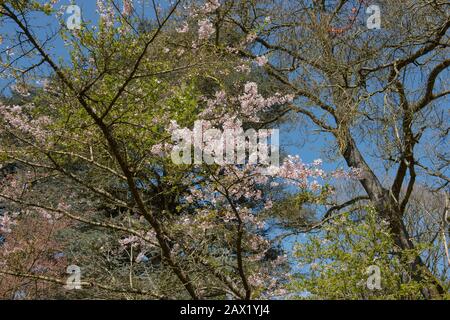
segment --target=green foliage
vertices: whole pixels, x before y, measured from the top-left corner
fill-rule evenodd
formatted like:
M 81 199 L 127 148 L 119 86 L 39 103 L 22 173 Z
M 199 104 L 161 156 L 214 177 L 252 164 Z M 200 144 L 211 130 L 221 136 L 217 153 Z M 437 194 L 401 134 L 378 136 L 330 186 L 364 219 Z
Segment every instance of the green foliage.
M 384 221 L 379 221 L 373 208 L 368 208 L 364 214 L 356 214 L 344 213 L 325 226 L 321 232 L 307 235 L 305 241 L 295 245 L 295 255 L 299 270 L 290 288 L 296 296 L 304 298 L 321 299 L 421 299 L 420 289 L 423 284 L 411 280 L 407 271 L 403 269 L 398 255 L 394 254 L 395 246 Z M 381 282 L 381 289 L 370 290 L 367 285 L 367 281 L 373 273 L 367 269 L 371 266 L 376 266 L 380 268 Z

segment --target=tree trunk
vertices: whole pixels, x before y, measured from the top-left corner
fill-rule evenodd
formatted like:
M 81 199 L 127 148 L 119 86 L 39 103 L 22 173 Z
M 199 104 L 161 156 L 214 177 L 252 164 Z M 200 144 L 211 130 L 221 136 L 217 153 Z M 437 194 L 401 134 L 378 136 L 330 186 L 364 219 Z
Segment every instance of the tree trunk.
M 445 294 L 445 290 L 425 264 L 418 254 L 411 262 L 411 257 L 407 257 L 407 251 L 411 251 L 416 248 L 411 240 L 403 220 L 403 214 L 397 201 L 391 195 L 389 191 L 383 187 L 378 179 L 368 165 L 358 149 L 354 141 L 347 132 L 345 140 L 339 142 L 343 142 L 342 154 L 347 163 L 351 167 L 358 168 L 363 170 L 363 177 L 360 181 L 362 185 L 369 197 L 380 217 L 389 222 L 389 228 L 395 243 L 400 249 L 400 259 L 407 269 L 410 270 L 413 280 L 424 284 L 421 292 L 425 299 L 439 299 Z

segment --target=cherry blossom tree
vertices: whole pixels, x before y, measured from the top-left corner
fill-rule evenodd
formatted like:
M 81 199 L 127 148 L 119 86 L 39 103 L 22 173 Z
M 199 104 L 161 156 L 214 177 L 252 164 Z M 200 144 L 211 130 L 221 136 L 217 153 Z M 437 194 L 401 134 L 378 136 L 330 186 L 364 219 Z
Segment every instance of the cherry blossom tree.
M 60 249 L 53 243 L 58 235 L 48 231 L 51 241 L 40 238 L 50 250 L 64 250 L 70 253 L 63 261 L 69 263 L 83 262 L 82 286 L 130 297 L 141 296 L 155 298 L 191 298 L 226 297 L 247 299 L 280 295 L 285 279 L 286 258 L 282 254 L 273 256 L 273 244 L 269 241 L 260 212 L 271 207 L 275 198 L 265 190 L 274 182 L 322 197 L 328 191 L 319 184 L 333 178 L 320 168 L 320 161 L 310 165 L 305 164 L 297 157 L 289 157 L 275 170 L 264 165 L 238 164 L 221 166 L 204 164 L 184 165 L 173 164 L 169 154 L 175 145 L 170 136 L 177 127 L 193 127 L 195 120 L 203 120 L 207 126 L 224 129 L 242 124 L 253 127 L 264 121 L 260 116 L 270 109 L 292 103 L 293 96 L 281 92 L 261 93 L 251 74 L 236 70 L 258 68 L 267 61 L 262 57 L 256 66 L 231 54 L 230 48 L 219 49 L 214 46 L 217 31 L 212 19 L 221 7 L 221 2 L 186 3 L 186 11 L 180 12 L 182 4 L 179 0 L 163 10 L 155 4 L 154 10 L 156 17 L 147 28 L 140 28 L 147 23 L 133 13 L 137 8 L 129 1 L 124 2 L 123 10 L 113 1 L 98 1 L 99 24 L 72 31 L 66 30 L 62 19 L 60 37 L 70 49 L 70 62 L 57 62 L 49 46 L 52 38 L 42 39 L 28 23 L 28 16 L 35 14 L 53 14 L 57 9 L 57 2 L 47 4 L 5 1 L 0 6 L 2 23 L 11 25 L 19 31 L 5 35 L 20 58 L 1 65 L 16 82 L 14 91 L 30 100 L 20 105 L 0 104 L 0 113 L 2 146 L 0 153 L 5 162 L 19 163 L 28 174 L 21 180 L 7 180 L 0 193 L 0 197 L 10 205 L 20 207 L 20 213 L 3 213 L 1 228 L 8 235 L 2 250 L 7 255 L 23 228 L 28 228 L 29 219 L 39 215 L 46 219 L 36 237 L 53 225 L 65 236 Z M 1 274 L 57 284 L 65 283 L 55 272 L 37 274 L 24 260 L 18 265 L 5 256 L 2 262 L 8 266 Z M 87 251 L 79 251 L 82 225 L 92 228 L 98 238 Z M 39 248 L 43 243 L 38 242 L 32 248 Z M 106 271 L 99 275 L 97 266 Z

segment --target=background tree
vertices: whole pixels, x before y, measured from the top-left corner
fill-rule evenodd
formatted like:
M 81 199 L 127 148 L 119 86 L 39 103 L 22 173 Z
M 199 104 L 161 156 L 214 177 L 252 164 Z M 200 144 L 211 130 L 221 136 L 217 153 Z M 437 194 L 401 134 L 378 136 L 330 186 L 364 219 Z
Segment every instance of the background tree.
M 361 195 L 367 195 L 381 218 L 386 220 L 400 255 L 416 248 L 405 222 L 406 209 L 417 181 L 424 181 L 439 191 L 448 186 L 447 170 L 448 166 L 448 113 L 445 108 L 448 97 L 448 28 L 450 24 L 447 4 L 442 1 L 427 1 L 419 3 L 415 1 L 385 1 L 381 3 L 382 19 L 381 30 L 369 30 L 366 26 L 368 1 L 230 1 L 217 16 L 217 26 L 249 40 L 252 44 L 234 45 L 238 55 L 252 60 L 264 58 L 265 77 L 271 79 L 271 87 L 295 95 L 295 102 L 272 113 L 270 119 L 277 119 L 292 112 L 303 117 L 326 138 L 332 138 L 335 154 L 343 159 L 347 165 L 362 170 Z M 432 284 L 423 288 L 423 295 L 429 299 L 444 295 L 443 286 L 426 266 L 421 256 L 417 256 L 413 261 L 403 260 L 411 271 L 415 280 Z M 393 178 L 384 182 L 382 168 Z M 224 35 L 223 43 L 230 39 Z

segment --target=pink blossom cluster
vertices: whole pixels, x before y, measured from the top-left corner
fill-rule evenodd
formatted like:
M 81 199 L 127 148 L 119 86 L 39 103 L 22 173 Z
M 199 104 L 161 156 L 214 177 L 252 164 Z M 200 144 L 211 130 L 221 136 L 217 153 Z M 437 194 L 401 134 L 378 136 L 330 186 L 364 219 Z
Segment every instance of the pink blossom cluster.
M 246 74 L 249 74 L 251 70 L 250 66 L 248 64 L 244 63 L 235 67 L 235 71 Z
M 11 197 L 16 195 L 20 193 L 21 191 L 21 185 L 16 178 L 12 175 L 9 175 L 0 180 L 0 188 L 1 192 L 7 196 Z
M 342 179 L 357 179 L 355 180 L 362 179 L 363 177 L 363 170 L 358 168 L 350 168 L 350 171 L 346 171 L 342 169 L 338 169 L 332 172 L 331 174 L 333 178 Z
M 55 210 L 49 210 L 42 208 L 37 207 L 33 209 L 33 210 L 48 221 L 48 223 L 52 224 L 63 217 L 63 214 Z M 71 206 L 64 201 L 60 201 L 58 204 L 56 209 L 64 212 L 68 212 L 70 210 Z
M 277 269 L 287 261 L 287 255 L 281 255 L 274 260 L 269 263 L 264 264 L 260 267 L 258 271 L 251 274 L 248 279 L 250 284 L 255 288 L 262 290 L 262 296 L 266 298 L 270 298 L 276 296 L 281 296 L 287 293 L 283 290 L 281 280 L 286 277 L 278 273 L 277 272 Z M 276 273 L 277 277 L 272 276 Z
M 258 85 L 254 82 L 247 82 L 244 86 L 243 94 L 236 99 L 234 98 L 227 98 L 226 92 L 222 91 L 216 92 L 214 99 L 207 99 L 207 106 L 200 116 L 203 118 L 209 118 L 222 119 L 222 122 L 227 121 L 231 119 L 235 119 L 240 116 L 247 120 L 257 122 L 261 121 L 257 114 L 262 111 L 266 110 L 276 105 L 282 105 L 287 103 L 291 103 L 294 99 L 294 95 L 289 94 L 287 95 L 282 95 L 278 93 L 271 97 L 265 98 L 258 92 Z M 230 113 L 230 106 L 235 104 L 239 106 L 237 113 Z
M 0 118 L 3 118 L 7 126 L 12 130 L 18 130 L 23 133 L 30 135 L 38 141 L 44 143 L 51 133 L 45 128 L 52 123 L 51 122 L 50 118 L 46 116 L 42 116 L 36 119 L 32 119 L 26 114 L 24 109 L 31 109 L 34 107 L 30 105 L 22 107 L 17 105 L 13 106 L 6 106 L 0 104 Z
M 131 0 L 123 0 L 123 4 L 122 15 L 126 17 L 127 17 L 132 14 L 133 10 L 133 1 Z
M 322 163 L 321 159 L 314 160 L 312 164 L 307 164 L 303 163 L 299 156 L 288 156 L 279 168 L 273 167 L 263 170 L 264 173 L 274 177 L 283 178 L 285 182 L 296 185 L 302 188 L 308 188 L 313 191 L 317 191 L 321 189 L 321 185 L 318 180 L 325 180 L 333 178 L 338 179 L 362 179 L 362 170 L 355 168 L 351 168 L 346 171 L 342 169 L 338 169 L 327 173 L 321 168 Z M 310 182 L 311 178 L 314 181 Z
M 97 7 L 97 12 L 100 14 L 101 22 L 103 22 L 107 28 L 111 28 L 113 26 L 114 22 L 114 9 L 110 4 L 106 5 L 105 0 L 98 0 L 96 1 Z
M 162 144 L 157 144 L 152 146 L 151 151 L 152 154 L 157 156 L 159 157 L 163 157 L 165 154 L 164 149 L 164 145 Z
M 43 208 L 36 208 L 32 211 L 34 211 L 48 221 L 48 223 L 52 224 L 63 216 L 62 214 L 54 211 L 50 211 Z M 30 210 L 26 211 L 29 212 L 30 212 Z
M 189 24 L 186 22 L 184 22 L 180 27 L 176 28 L 176 31 L 179 33 L 187 33 L 189 30 Z
M 221 5 L 219 0 L 207 0 L 203 7 L 201 8 L 201 12 L 207 14 L 216 11 Z
M 255 60 L 256 64 L 261 67 L 267 64 L 268 63 L 268 59 L 267 57 L 263 55 L 264 56 L 258 56 Z
M 5 233 L 11 233 L 11 227 L 16 224 L 15 220 L 7 213 L 9 212 L 4 212 L 2 216 L 0 216 L 0 232 Z
M 198 30 L 198 36 L 200 41 L 209 39 L 211 35 L 215 32 L 214 26 L 213 25 L 209 19 L 203 19 L 198 22 L 199 29 Z
M 202 5 L 198 7 L 193 5 L 185 6 L 184 10 L 189 11 L 189 15 L 191 18 L 195 18 L 199 15 L 208 15 L 214 12 L 218 9 L 219 9 L 221 5 L 219 0 L 206 0 Z
M 238 98 L 240 103 L 241 112 L 251 120 L 254 121 L 259 121 L 258 113 L 271 107 L 277 105 L 281 105 L 292 102 L 295 96 L 291 95 L 287 95 L 283 96 L 281 94 L 277 93 L 273 96 L 266 99 L 260 94 L 258 92 L 258 87 L 256 83 L 252 82 L 247 82 L 244 87 L 244 94 Z
M 140 251 L 135 260 L 138 263 L 145 261 L 147 257 L 145 255 L 148 251 L 154 247 L 152 243 L 156 243 L 156 233 L 152 230 L 146 233 L 141 237 L 134 235 L 129 236 L 118 241 L 119 243 L 119 252 L 125 251 L 129 248 L 135 248 Z
M 248 35 L 247 33 L 246 40 L 245 39 L 246 43 L 251 43 L 255 41 L 257 37 L 257 34 L 255 33 L 249 33 Z
M 326 175 L 325 171 L 320 168 L 321 163 L 322 163 L 320 159 L 315 161 L 310 165 L 303 163 L 299 156 L 293 156 L 289 155 L 283 162 L 279 168 L 275 168 L 270 174 L 275 175 L 273 176 L 284 178 L 288 183 L 295 184 L 302 188 L 306 188 L 312 186 L 316 191 L 320 186 L 316 179 L 313 182 L 311 186 L 308 182 L 310 178 L 317 179 L 324 179 Z

